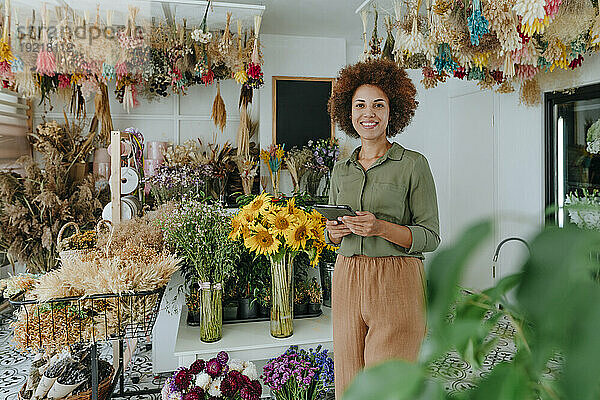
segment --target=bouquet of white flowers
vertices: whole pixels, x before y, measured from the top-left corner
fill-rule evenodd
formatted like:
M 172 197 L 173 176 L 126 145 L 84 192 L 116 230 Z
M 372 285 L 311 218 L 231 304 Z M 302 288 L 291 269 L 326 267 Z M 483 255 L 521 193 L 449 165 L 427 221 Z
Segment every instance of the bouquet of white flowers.
M 584 188 L 581 196 L 576 193 L 571 193 L 566 196 L 565 207 L 568 211 L 571 222 L 575 223 L 578 227 L 593 230 L 600 230 L 600 192 L 594 189 L 591 193 Z
M 586 148 L 589 153 L 596 154 L 600 153 L 600 119 L 590 126 L 587 132 L 587 148 Z

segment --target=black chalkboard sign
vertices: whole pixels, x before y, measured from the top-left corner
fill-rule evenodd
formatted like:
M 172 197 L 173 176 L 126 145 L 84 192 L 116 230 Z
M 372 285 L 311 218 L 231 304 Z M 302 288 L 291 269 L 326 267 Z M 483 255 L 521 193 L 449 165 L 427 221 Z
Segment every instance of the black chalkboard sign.
M 330 96 L 334 78 L 273 77 L 273 144 L 285 144 L 285 149 L 289 150 L 295 146 L 299 148 L 307 144 L 309 140 L 328 139 L 334 137 L 334 128 L 327 110 L 327 102 Z

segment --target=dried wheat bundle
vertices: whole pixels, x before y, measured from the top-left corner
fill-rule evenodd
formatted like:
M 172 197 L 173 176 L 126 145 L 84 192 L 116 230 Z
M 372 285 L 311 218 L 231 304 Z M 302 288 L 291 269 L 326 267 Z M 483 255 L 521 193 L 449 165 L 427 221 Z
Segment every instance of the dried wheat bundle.
M 520 100 L 521 104 L 532 107 L 541 104 L 541 89 L 539 84 L 536 78 L 532 78 L 534 79 L 527 80 L 522 83 L 520 91 Z
M 553 39 L 557 39 L 564 43 L 569 43 L 576 39 L 583 32 L 587 32 L 593 24 L 596 10 L 590 0 L 563 0 L 563 1 L 554 20 L 546 30 L 544 34 L 545 40 L 550 41 Z
M 567 59 L 566 46 L 557 38 L 553 37 L 549 43 L 547 49 L 543 52 L 542 57 L 544 57 L 547 63 L 551 64 L 550 71 L 554 70 L 555 66 L 563 69 L 567 69 L 568 64 Z
M 516 28 L 517 22 L 514 14 L 511 10 L 512 6 L 511 2 L 503 1 L 490 1 L 483 3 L 483 13 L 485 17 L 489 22 L 490 26 L 490 31 L 494 33 L 499 40 L 502 54 L 518 49 L 520 46 L 520 39 Z
M 213 104 L 211 117 L 215 124 L 220 130 L 222 134 L 226 125 L 226 118 L 227 116 L 225 104 L 221 96 L 220 89 L 220 82 L 217 82 L 217 90 L 215 98 Z
M 160 252 L 164 249 L 164 242 L 161 229 L 141 218 L 134 218 L 134 219 L 123 221 L 115 225 L 112 232 L 103 232 L 99 234 L 97 244 L 98 249 L 105 251 L 107 246 L 108 256 L 113 257 L 119 255 L 126 246 L 142 246 Z
M 237 148 L 237 153 L 236 153 L 238 157 L 249 158 L 250 125 L 250 121 L 246 104 L 242 104 L 240 108 L 240 123 L 237 134 L 237 138 L 236 142 Z
M 511 83 L 508 79 L 507 79 L 502 82 L 502 83 L 496 90 L 497 93 L 505 94 L 514 92 L 515 89 L 514 88 Z

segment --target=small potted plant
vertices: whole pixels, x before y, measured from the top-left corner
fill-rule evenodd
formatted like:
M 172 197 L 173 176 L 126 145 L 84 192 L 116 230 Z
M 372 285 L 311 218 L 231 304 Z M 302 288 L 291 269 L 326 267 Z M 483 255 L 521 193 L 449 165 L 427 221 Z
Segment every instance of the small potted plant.
M 186 321 L 188 325 L 193 326 L 199 326 L 200 322 L 201 305 L 200 292 L 197 283 L 193 283 L 190 287 L 189 293 L 185 296 L 186 303 L 188 310 L 187 320 Z
M 234 320 L 238 318 L 239 302 L 239 282 L 237 274 L 234 274 L 229 277 L 224 284 L 223 293 L 223 320 L 227 320 L 229 321 Z
M 238 313 L 240 319 L 248 319 L 257 318 L 259 311 L 259 303 L 257 302 L 258 294 L 258 288 L 251 283 L 247 281 L 244 297 L 240 298 L 239 303 L 239 308 Z
M 322 295 L 322 290 L 320 285 L 315 277 L 313 277 L 309 285 L 308 290 L 309 303 L 308 306 L 308 314 L 317 314 L 321 311 Z
M 294 301 L 294 315 L 302 315 L 307 314 L 308 310 L 308 289 L 305 281 L 301 281 L 295 286 Z

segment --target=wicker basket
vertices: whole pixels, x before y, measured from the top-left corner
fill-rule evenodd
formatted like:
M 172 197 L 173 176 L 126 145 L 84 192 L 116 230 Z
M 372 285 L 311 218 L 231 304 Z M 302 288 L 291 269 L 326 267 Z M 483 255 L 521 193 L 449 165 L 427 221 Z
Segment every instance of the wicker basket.
M 110 375 L 99 383 L 98 388 L 98 400 L 110 399 L 110 395 L 109 391 L 110 391 L 112 381 L 114 374 L 114 366 Z M 69 396 L 64 398 L 64 400 L 90 400 L 92 397 L 92 390 L 90 390 L 80 393 L 76 395 Z M 25 383 L 22 387 L 18 393 L 18 400 L 31 400 L 24 397 L 24 390 L 27 383 Z
M 88 249 L 84 249 L 62 250 L 64 246 L 64 242 L 72 236 L 80 234 L 80 230 L 78 225 L 74 222 L 69 222 L 63 225 L 58 234 L 57 241 L 57 247 L 59 254 L 60 259 L 62 263 L 71 261 L 75 258 L 79 258 L 92 251 L 93 248 Z M 103 225 L 107 225 L 112 237 L 112 225 L 110 221 L 104 220 L 100 220 L 96 226 L 96 232 L 98 236 Z M 68 238 L 63 238 L 64 231 L 70 226 L 75 226 L 75 233 Z

